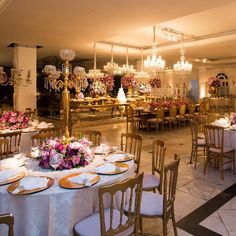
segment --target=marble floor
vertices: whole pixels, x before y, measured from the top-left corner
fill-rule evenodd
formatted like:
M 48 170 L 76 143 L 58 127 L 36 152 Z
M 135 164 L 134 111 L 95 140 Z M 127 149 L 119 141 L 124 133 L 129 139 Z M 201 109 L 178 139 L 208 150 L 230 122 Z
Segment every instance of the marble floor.
M 225 180 L 222 181 L 218 171 L 209 166 L 207 174 L 203 176 L 203 159 L 199 158 L 199 162 L 196 169 L 189 163 L 189 159 L 191 150 L 191 135 L 189 127 L 179 127 L 181 128 L 166 129 L 157 133 L 154 130 L 150 132 L 142 131 L 140 133 L 143 137 L 143 143 L 141 163 L 141 171 L 147 172 L 151 172 L 151 148 L 153 139 L 165 140 L 167 146 L 166 157 L 166 163 L 170 162 L 173 158 L 175 153 L 179 154 L 181 159 L 180 163 L 177 190 L 177 194 L 175 202 L 175 213 L 178 224 L 178 234 L 183 236 L 188 235 L 213 235 L 236 236 L 236 226 L 235 222 L 236 216 L 236 191 L 236 177 L 231 170 L 225 170 Z M 126 123 L 111 124 L 107 125 L 105 121 L 104 124 L 87 128 L 80 127 L 80 131 L 87 130 L 98 130 L 102 132 L 102 142 L 106 142 L 112 145 L 119 145 L 120 141 L 120 134 L 126 131 Z M 144 231 L 145 235 L 162 235 L 162 221 L 159 219 L 144 219 Z M 168 235 L 174 235 L 171 222 L 171 220 L 168 225 Z

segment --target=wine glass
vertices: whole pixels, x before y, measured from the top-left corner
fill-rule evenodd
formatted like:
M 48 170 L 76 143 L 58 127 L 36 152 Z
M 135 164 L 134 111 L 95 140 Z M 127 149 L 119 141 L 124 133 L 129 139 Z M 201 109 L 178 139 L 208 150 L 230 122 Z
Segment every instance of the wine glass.
M 59 153 L 58 153 L 54 155 L 53 155 L 50 160 L 50 164 L 53 168 L 55 172 L 56 170 L 61 163 L 63 158 L 63 155 Z

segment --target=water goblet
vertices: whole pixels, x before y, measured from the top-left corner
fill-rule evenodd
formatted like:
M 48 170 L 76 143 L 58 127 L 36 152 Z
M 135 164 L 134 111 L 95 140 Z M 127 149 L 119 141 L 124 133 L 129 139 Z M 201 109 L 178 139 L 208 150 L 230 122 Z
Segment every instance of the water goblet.
M 50 164 L 53 168 L 55 172 L 56 170 L 61 163 L 63 158 L 63 155 L 59 153 L 57 153 L 51 157 L 50 162 Z

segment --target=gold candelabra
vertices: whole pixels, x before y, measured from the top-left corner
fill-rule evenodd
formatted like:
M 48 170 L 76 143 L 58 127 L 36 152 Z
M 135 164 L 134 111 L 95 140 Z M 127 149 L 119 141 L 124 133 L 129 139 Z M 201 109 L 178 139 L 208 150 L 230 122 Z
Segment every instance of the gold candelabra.
M 59 91 L 63 88 L 62 95 L 62 105 L 64 116 L 64 124 L 65 136 L 67 139 L 70 137 L 69 126 L 69 120 L 70 102 L 69 104 L 70 99 L 70 95 L 69 88 L 74 88 L 77 90 L 81 85 L 81 79 L 85 79 L 85 69 L 82 67 L 76 66 L 73 71 L 73 74 L 72 71 L 72 66 L 69 62 L 73 60 L 75 56 L 75 52 L 71 49 L 61 49 L 60 52 L 60 56 L 63 61 L 65 61 L 62 65 L 62 71 L 58 71 L 56 67 L 53 65 L 47 65 L 44 67 L 44 71 L 47 75 L 47 77 L 50 87 L 55 90 Z

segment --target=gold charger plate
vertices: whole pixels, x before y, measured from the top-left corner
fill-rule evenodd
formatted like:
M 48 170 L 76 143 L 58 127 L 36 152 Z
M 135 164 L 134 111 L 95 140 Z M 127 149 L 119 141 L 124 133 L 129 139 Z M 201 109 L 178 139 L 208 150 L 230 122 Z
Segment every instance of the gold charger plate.
M 86 186 L 83 184 L 77 184 L 70 181 L 69 182 L 69 178 L 71 178 L 79 175 L 83 173 L 72 173 L 74 174 L 70 174 L 63 177 L 59 180 L 59 186 L 63 188 L 70 189 L 79 189 L 88 187 L 90 186 Z M 91 182 L 92 185 L 91 186 L 95 185 L 100 180 L 100 176 L 97 175 Z
M 0 186 L 9 184 L 17 181 L 21 179 L 25 176 L 25 172 L 20 172 L 19 174 L 14 177 L 4 181 L 0 181 Z
M 118 162 L 113 162 L 115 163 L 111 163 L 118 167 L 123 168 L 125 169 L 121 170 L 117 170 L 113 172 L 106 172 L 106 173 L 91 171 L 94 173 L 102 175 L 115 175 L 123 173 L 127 171 L 129 167 L 129 165 L 124 163 Z M 102 165 L 97 165 L 100 166 L 105 164 L 100 164 Z
M 49 180 L 48 181 L 47 186 L 42 188 L 38 188 L 30 190 L 24 190 L 19 192 L 13 195 L 23 195 L 35 193 L 40 192 L 47 189 L 53 185 L 54 181 L 52 178 L 45 176 L 38 176 L 40 177 L 36 177 L 34 178 L 45 177 Z M 8 192 L 12 194 L 14 193 L 12 193 L 19 185 L 19 181 L 16 182 L 11 184 L 7 189 Z

